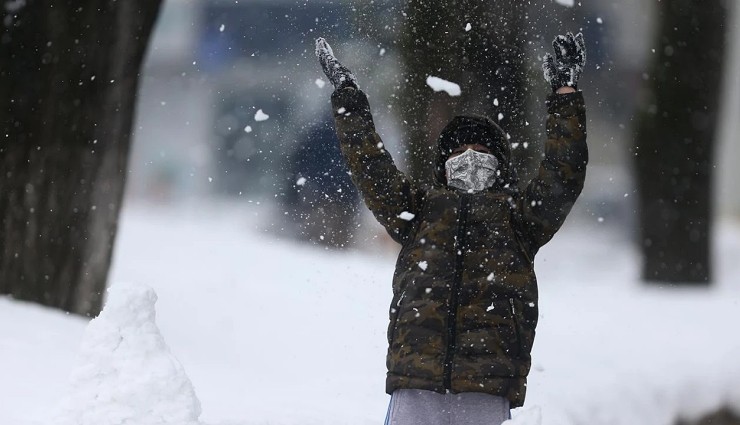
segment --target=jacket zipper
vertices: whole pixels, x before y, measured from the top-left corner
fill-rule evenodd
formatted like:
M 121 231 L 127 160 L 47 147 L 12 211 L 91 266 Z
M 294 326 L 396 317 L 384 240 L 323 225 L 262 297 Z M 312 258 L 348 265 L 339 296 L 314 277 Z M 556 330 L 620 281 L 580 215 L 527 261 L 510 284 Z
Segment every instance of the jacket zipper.
M 522 342 L 519 327 L 518 319 L 517 319 L 515 303 L 513 298 L 509 298 L 509 302 L 511 307 L 512 319 L 514 325 L 515 333 L 517 339 L 517 343 L 521 351 Z
M 443 384 L 445 389 L 450 390 L 451 385 L 452 362 L 456 345 L 456 320 L 458 305 L 458 294 L 463 272 L 463 263 L 465 245 L 464 240 L 466 232 L 469 203 L 469 196 L 462 193 L 460 205 L 458 212 L 458 226 L 455 245 L 456 253 L 454 275 L 451 290 L 448 314 L 447 347 L 444 363 L 444 369 Z
M 532 264 L 533 260 L 530 256 L 526 248 L 525 247 L 519 232 L 519 230 L 515 229 L 514 228 L 514 232 L 515 238 L 523 254 L 530 264 Z

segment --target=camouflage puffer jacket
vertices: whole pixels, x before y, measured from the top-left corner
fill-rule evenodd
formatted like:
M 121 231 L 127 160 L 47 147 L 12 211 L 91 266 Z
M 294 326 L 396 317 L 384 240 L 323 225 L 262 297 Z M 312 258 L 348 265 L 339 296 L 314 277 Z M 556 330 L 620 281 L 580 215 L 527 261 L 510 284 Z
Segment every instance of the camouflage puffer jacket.
M 509 398 L 512 408 L 523 405 L 538 314 L 537 284 L 532 261 L 539 248 L 551 239 L 562 224 L 583 187 L 588 157 L 584 100 L 580 92 L 561 95 L 553 94 L 548 98 L 547 143 L 538 174 L 521 193 L 492 188 L 472 195 L 446 186 L 442 181 L 425 186 L 407 179 L 396 167 L 375 130 L 367 98 L 360 90 L 346 88 L 333 92 L 332 103 L 341 149 L 351 171 L 353 180 L 368 207 L 393 238 L 402 245 L 394 275 L 388 341 L 386 392 L 391 393 L 400 387 L 446 392 L 482 392 Z

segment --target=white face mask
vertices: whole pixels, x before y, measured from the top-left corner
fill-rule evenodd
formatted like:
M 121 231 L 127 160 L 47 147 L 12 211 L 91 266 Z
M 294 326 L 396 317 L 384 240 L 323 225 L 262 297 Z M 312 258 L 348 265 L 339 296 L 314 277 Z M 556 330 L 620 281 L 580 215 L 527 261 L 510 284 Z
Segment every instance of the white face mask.
M 498 166 L 498 160 L 494 155 L 477 152 L 471 149 L 467 149 L 464 153 L 449 159 L 445 163 L 448 186 L 463 190 L 469 192 L 477 192 L 490 187 L 494 184 L 496 179 Z

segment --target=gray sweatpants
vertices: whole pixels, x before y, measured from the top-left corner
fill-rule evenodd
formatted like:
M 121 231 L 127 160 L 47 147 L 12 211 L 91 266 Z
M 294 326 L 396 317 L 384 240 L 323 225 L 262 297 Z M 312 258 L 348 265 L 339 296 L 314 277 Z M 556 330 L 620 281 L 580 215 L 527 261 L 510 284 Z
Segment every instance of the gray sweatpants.
M 398 389 L 392 393 L 385 425 L 499 425 L 510 418 L 509 401 L 505 398 L 482 393 L 440 394 L 432 391 L 412 389 Z

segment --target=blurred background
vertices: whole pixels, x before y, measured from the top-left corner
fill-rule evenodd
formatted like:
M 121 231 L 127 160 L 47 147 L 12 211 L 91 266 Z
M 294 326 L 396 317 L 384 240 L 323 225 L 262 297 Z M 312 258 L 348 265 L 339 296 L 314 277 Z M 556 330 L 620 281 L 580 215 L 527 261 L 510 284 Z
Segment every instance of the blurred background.
M 341 187 L 343 196 L 331 200 L 342 208 L 330 214 L 364 239 L 375 234 L 356 229 L 357 220 L 370 227 L 375 226 L 343 174 L 329 109 L 330 86 L 323 75 L 312 52 L 315 37 L 325 36 L 340 59 L 357 74 L 362 90 L 368 92 L 377 128 L 401 170 L 410 170 L 405 115 L 400 97 L 407 96 L 402 51 L 408 19 L 402 1 L 351 2 L 313 1 L 300 4 L 280 0 L 240 2 L 171 0 L 164 4 L 143 68 L 128 179 L 127 202 L 159 204 L 196 202 L 269 203 L 276 212 L 255 225 L 280 237 L 304 237 L 310 243 L 357 247 L 351 238 L 328 238 L 335 232 L 305 215 L 319 193 L 334 196 Z M 628 239 L 635 237 L 637 200 L 634 173 L 634 142 L 639 113 L 650 89 L 648 71 L 656 49 L 657 7 L 650 2 L 593 0 L 573 6 L 531 3 L 526 9 L 517 39 L 526 57 L 520 69 L 527 75 L 522 85 L 527 94 L 526 111 L 520 114 L 531 130 L 520 140 L 514 139 L 525 156 L 537 159 L 544 140 L 544 99 L 549 90 L 540 72 L 540 60 L 555 35 L 567 31 L 583 31 L 588 47 L 588 61 L 580 86 L 588 102 L 590 163 L 587 185 L 570 220 L 610 227 Z M 717 94 L 724 108 L 717 124 L 716 154 L 712 162 L 716 190 L 712 192 L 717 215 L 740 216 L 740 193 L 731 187 L 740 177 L 733 161 L 740 159 L 737 137 L 738 96 L 737 39 L 728 9 L 724 27 L 728 34 L 722 91 Z M 480 16 L 471 18 L 472 32 L 481 31 Z M 255 121 L 258 109 L 270 116 L 266 121 Z M 673 142 L 666 140 L 661 148 L 668 157 Z M 456 82 L 455 74 L 438 76 Z M 440 102 L 455 101 L 440 94 Z M 314 234 L 327 233 L 323 242 Z M 436 13 L 451 13 L 441 6 Z M 457 114 L 466 108 L 456 104 Z
M 714 222 L 720 216 L 734 221 L 740 214 L 740 193 L 733 186 L 738 181 L 740 69 L 737 4 L 726 0 L 713 0 L 711 4 L 687 0 L 658 2 L 545 0 L 511 4 L 473 0 L 282 1 L 173 0 L 138 3 L 128 9 L 113 2 L 96 10 L 80 0 L 77 8 L 57 9 L 41 0 L 32 7 L 19 0 L 5 8 L 6 31 L 0 53 L 7 68 L 0 83 L 6 107 L 0 117 L 8 142 L 0 151 L 6 174 L 0 178 L 0 214 L 4 220 L 0 292 L 90 316 L 98 313 L 115 245 L 120 208 L 166 206 L 178 211 L 259 207 L 259 217 L 252 217 L 249 228 L 277 239 L 299 241 L 325 250 L 397 249 L 368 213 L 351 182 L 334 133 L 329 101 L 332 90 L 314 57 L 314 40 L 321 35 L 331 42 L 339 59 L 355 72 L 371 103 L 377 130 L 400 169 L 416 180 L 430 180 L 436 140 L 443 126 L 456 114 L 475 113 L 492 117 L 508 133 L 522 188 L 533 176 L 543 155 L 546 85 L 540 65 L 556 34 L 583 32 L 587 46 L 587 65 L 579 84 L 587 100 L 590 161 L 586 186 L 566 227 L 600 230 L 640 251 L 641 278 L 648 282 L 708 284 L 712 281 Z M 426 82 L 431 75 L 460 85 L 460 96 L 434 91 Z

